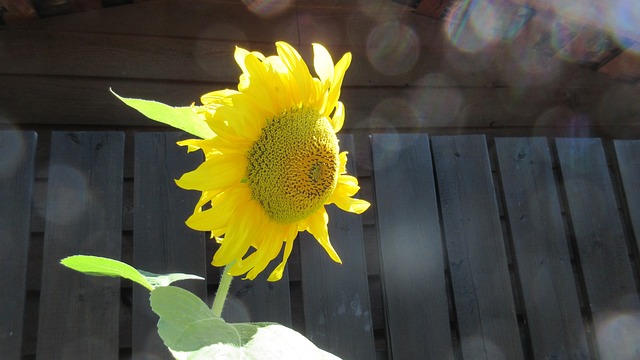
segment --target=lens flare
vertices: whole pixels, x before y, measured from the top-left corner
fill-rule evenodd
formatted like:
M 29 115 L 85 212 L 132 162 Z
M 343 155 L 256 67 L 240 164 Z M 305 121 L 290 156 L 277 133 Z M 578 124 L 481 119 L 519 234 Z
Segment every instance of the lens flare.
M 640 39 L 640 29 L 637 24 L 640 24 L 640 2 L 624 0 L 617 0 L 611 3 L 605 14 L 606 28 L 611 30 L 612 33 L 616 36 L 619 43 L 624 47 L 628 46 L 629 39 Z
M 490 2 L 477 2 L 473 1 L 469 10 L 469 25 L 473 28 L 474 32 L 486 42 L 489 43 L 498 40 L 501 34 L 499 34 L 499 30 L 502 26 L 501 22 L 501 18 L 497 12 L 496 7 Z
M 549 133 L 549 130 L 555 130 L 553 137 L 585 137 L 590 135 L 590 121 L 585 115 L 581 114 L 566 106 L 556 106 L 546 110 L 538 117 L 532 130 L 532 136 L 544 136 Z
M 55 165 L 50 168 L 50 176 L 65 179 L 58 184 L 60 185 L 53 188 L 53 194 L 48 194 L 48 196 L 55 196 L 57 200 L 47 205 L 47 217 L 49 221 L 59 224 L 67 224 L 84 215 L 90 202 L 91 196 L 88 189 L 88 182 L 84 175 L 74 168 L 63 165 Z
M 508 360 L 507 357 L 499 346 L 495 343 L 489 339 L 482 335 L 476 336 L 470 336 L 462 338 L 461 341 L 465 344 L 463 348 L 470 349 L 472 353 L 482 354 L 486 354 L 488 359 L 497 360 Z M 500 323 L 497 319 L 495 323 Z
M 420 90 L 413 94 L 410 99 L 410 103 L 420 123 L 420 126 L 452 126 L 456 121 L 460 119 L 464 109 L 464 98 L 460 90 L 446 75 L 433 73 L 428 75 L 420 81 L 421 85 Z
M 640 358 L 640 344 L 638 340 L 640 337 L 640 314 L 636 313 L 622 313 L 620 314 L 613 314 L 610 316 L 598 326 L 598 348 L 602 354 L 606 354 L 610 359 L 630 360 Z
M 401 98 L 390 97 L 382 100 L 375 106 L 368 120 L 368 124 L 373 128 L 385 128 L 412 127 L 417 125 L 419 121 L 417 116 L 408 100 Z
M 258 16 L 262 18 L 270 18 L 275 16 L 283 12 L 291 7 L 293 0 L 242 0 L 245 6 L 252 12 Z
M 469 24 L 470 20 L 469 11 L 469 1 L 465 1 L 457 3 L 451 7 L 449 14 L 445 20 L 445 32 L 451 44 L 460 50 L 467 52 L 476 52 L 484 48 L 490 44 L 490 41 L 484 38 L 477 33 L 472 25 Z
M 367 57 L 375 69 L 382 73 L 389 75 L 396 75 L 407 72 L 413 68 L 419 58 L 420 48 L 417 35 L 413 29 L 396 21 L 378 24 L 370 33 L 367 39 Z

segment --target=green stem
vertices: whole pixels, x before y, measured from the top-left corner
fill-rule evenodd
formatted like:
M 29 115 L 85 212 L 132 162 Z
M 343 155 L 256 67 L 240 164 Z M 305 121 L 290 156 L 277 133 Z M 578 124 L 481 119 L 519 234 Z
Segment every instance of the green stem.
M 228 273 L 233 265 L 233 262 L 225 266 L 223 270 L 218 288 L 212 306 L 212 310 L 215 316 L 221 317 L 226 298 L 227 297 L 233 276 Z

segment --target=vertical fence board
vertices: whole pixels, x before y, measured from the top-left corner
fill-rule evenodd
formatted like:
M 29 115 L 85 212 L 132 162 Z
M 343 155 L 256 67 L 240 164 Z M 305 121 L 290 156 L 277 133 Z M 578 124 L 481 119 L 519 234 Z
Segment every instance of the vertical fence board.
M 195 169 L 201 162 L 201 153 L 187 154 L 186 148 L 177 145 L 175 142 L 184 138 L 184 133 L 171 132 L 169 133 L 138 133 L 135 138 L 134 191 L 134 234 L 133 261 L 136 268 L 155 273 L 169 273 L 176 272 L 193 274 L 205 277 L 208 262 L 205 258 L 205 238 L 203 233 L 189 229 L 184 222 L 192 212 L 199 197 L 199 192 L 185 190 L 178 187 L 174 181 L 184 173 Z M 171 356 L 157 333 L 158 316 L 151 311 L 148 290 L 134 285 L 133 294 L 133 346 L 132 351 L 134 359 L 164 358 L 171 360 Z M 206 281 L 187 280 L 175 284 L 193 292 L 206 302 Z
M 26 290 L 26 276 L 28 247 L 30 235 L 30 223 L 32 188 L 34 180 L 34 163 L 37 137 L 35 132 L 0 131 L 0 152 L 2 156 L 0 160 L 0 246 L 1 250 L 0 255 L 0 290 L 0 353 L 6 360 L 19 359 L 21 354 L 24 306 Z
M 381 263 L 381 274 L 383 282 L 389 345 L 393 359 L 449 359 L 453 357 L 450 323 L 445 281 L 444 257 L 429 139 L 426 135 L 401 135 L 381 134 L 372 136 L 375 192 Z
M 622 317 L 640 313 L 640 301 L 637 293 L 618 209 L 601 141 L 597 139 L 555 139 L 571 221 L 574 231 L 594 325 L 596 345 L 602 359 L 640 358 L 640 348 L 637 341 L 639 335 L 637 325 L 634 330 L 637 334 L 630 334 L 619 325 L 626 321 Z
M 243 280 L 239 277 L 233 280 L 223 313 L 223 318 L 229 322 L 276 322 L 291 328 L 292 320 L 289 281 L 288 270 L 285 268 L 282 279 L 277 282 L 267 282 L 268 275 L 274 270 L 278 263 L 275 259 L 260 275 L 253 280 Z
M 465 136 L 440 136 L 432 138 L 432 142 L 448 257 L 461 340 L 462 354 L 465 359 L 522 359 L 523 355 L 501 227 L 485 137 L 480 135 Z
M 311 235 L 305 232 L 299 235 L 301 255 L 303 297 L 306 333 L 307 337 L 319 347 L 347 359 L 359 359 L 366 360 L 375 358 L 375 354 L 364 248 L 362 223 L 359 215 L 348 213 L 338 209 L 334 205 L 326 207 L 329 214 L 329 232 L 332 244 L 343 260 L 342 265 L 333 262 L 323 249 Z M 341 151 L 349 150 L 350 158 L 354 159 L 353 142 L 352 136 L 340 136 Z M 348 161 L 347 168 L 349 173 L 354 175 L 355 167 L 354 161 Z
M 122 182 L 124 139 L 123 133 L 107 132 L 53 132 L 52 139 L 43 259 L 43 268 L 37 350 L 37 356 L 41 359 L 116 359 L 118 355 L 118 331 L 120 280 L 92 277 L 65 268 L 58 263 L 64 257 L 76 254 L 88 254 L 119 259 L 121 250 L 122 194 Z
M 503 190 L 524 302 L 534 359 L 589 359 L 589 352 L 570 258 L 548 144 L 545 138 L 496 138 L 496 144 Z
M 618 167 L 620 171 L 627 206 L 635 239 L 635 244 L 640 254 L 640 140 L 616 140 L 614 143 L 617 159 Z

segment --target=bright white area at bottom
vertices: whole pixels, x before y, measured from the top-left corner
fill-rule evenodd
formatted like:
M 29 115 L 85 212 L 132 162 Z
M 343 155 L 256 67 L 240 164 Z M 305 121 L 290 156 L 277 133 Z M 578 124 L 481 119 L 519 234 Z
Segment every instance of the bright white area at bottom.
M 205 347 L 195 352 L 181 352 L 170 350 L 177 360 L 200 360 L 205 359 L 228 360 L 276 360 L 299 359 L 302 357 L 309 360 L 341 360 L 336 356 L 318 348 L 304 336 L 297 332 L 287 327 L 280 325 L 271 325 L 259 328 L 257 332 L 245 346 L 239 348 L 228 344 L 216 344 Z

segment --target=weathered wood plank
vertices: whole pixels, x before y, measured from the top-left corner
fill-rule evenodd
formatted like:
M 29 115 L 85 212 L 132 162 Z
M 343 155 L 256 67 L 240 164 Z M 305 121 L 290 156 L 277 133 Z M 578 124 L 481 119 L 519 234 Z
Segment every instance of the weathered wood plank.
M 640 103 L 632 101 L 640 90 L 625 85 L 620 87 L 610 88 L 561 89 L 550 86 L 540 86 L 517 88 L 467 87 L 463 88 L 431 86 L 423 87 L 348 87 L 343 89 L 341 97 L 350 120 L 345 122 L 345 129 L 388 129 L 466 127 L 490 127 L 551 126 L 558 127 L 575 125 L 566 115 L 573 112 L 589 114 L 593 122 L 605 126 L 612 123 L 612 118 L 616 119 L 615 126 L 634 125 L 636 108 L 640 111 Z M 0 87 L 0 124 L 24 124 L 160 126 L 117 100 L 109 91 L 110 87 L 123 96 L 153 99 L 175 106 L 184 106 L 198 101 L 201 95 L 212 90 L 223 88 L 234 88 L 237 84 L 194 82 L 153 81 L 89 78 L 67 78 L 8 75 L 0 75 L 0 81 L 4 86 Z M 625 105 L 611 113 L 602 113 L 600 105 L 611 103 L 610 90 L 615 90 L 616 101 Z M 547 109 L 565 109 L 556 111 Z
M 496 138 L 496 146 L 504 195 L 525 309 L 534 359 L 586 359 L 590 358 L 567 242 L 548 144 L 545 138 Z
M 37 74 L 82 77 L 99 77 L 193 81 L 226 82 L 230 83 L 237 82 L 241 71 L 233 57 L 236 45 L 268 54 L 275 54 L 275 47 L 273 43 L 242 42 L 234 41 L 172 38 L 107 34 L 33 31 L 17 30 L 0 31 L 0 45 L 4 50 L 0 55 L 0 73 L 33 75 Z M 80 60 L 83 66 L 77 66 Z
M 43 359 L 64 359 L 77 358 L 116 359 L 118 355 L 118 321 L 120 298 L 120 282 L 116 279 L 90 277 L 62 267 L 58 262 L 64 257 L 76 254 L 87 254 L 119 259 L 121 248 L 122 177 L 124 137 L 122 133 L 110 132 L 53 132 L 52 137 L 51 157 L 43 261 L 43 270 L 38 333 L 37 356 Z
M 241 2 L 233 1 L 183 0 L 158 0 L 100 9 L 100 10 L 53 17 L 23 24 L 13 24 L 12 28 L 95 33 L 131 34 L 180 38 L 195 38 L 213 40 L 222 40 L 267 42 L 283 40 L 293 43 L 298 40 L 298 27 L 295 9 L 290 7 L 270 17 L 260 17 Z
M 282 279 L 277 282 L 267 282 L 268 275 L 277 267 L 278 262 L 275 260 L 254 280 L 243 280 L 239 277 L 233 280 L 224 310 L 222 316 L 227 322 L 275 322 L 290 327 L 292 326 L 291 300 L 290 295 L 288 269 L 285 269 Z
M 32 187 L 34 180 L 34 162 L 37 136 L 35 132 L 0 131 L 0 153 L 3 154 L 0 161 L 0 247 L 2 251 L 0 255 L 0 290 L 0 354 L 7 359 L 20 359 L 23 334 L 23 324 L 25 304 L 27 260 L 30 235 L 30 219 L 32 196 Z
M 635 238 L 635 244 L 640 253 L 640 140 L 615 140 L 614 143 L 618 167 L 620 171 L 625 198 Z
M 159 126 L 157 122 L 152 121 L 125 105 L 110 93 L 109 87 L 122 96 L 157 100 L 173 106 L 187 106 L 194 102 L 198 102 L 201 95 L 215 89 L 227 87 L 223 85 L 217 86 L 207 83 L 152 82 L 128 80 L 78 78 L 33 78 L 10 75 L 6 76 L 0 75 L 0 81 L 4 86 L 0 87 L 0 124 L 49 124 L 62 125 L 69 124 L 98 125 Z M 42 105 L 51 107 L 45 112 L 43 107 L 34 105 L 33 99 L 38 98 L 43 101 Z M 21 94 L 30 94 L 25 97 Z
M 568 210 L 577 245 L 593 323 L 596 345 L 601 359 L 627 358 L 629 353 L 632 359 L 640 354 L 640 349 L 635 341 L 628 342 L 629 336 L 636 340 L 640 334 L 632 334 L 614 329 L 618 321 L 625 321 L 619 317 L 640 313 L 640 302 L 629 259 L 629 252 L 627 248 L 611 179 L 608 170 L 604 152 L 600 139 L 590 138 L 564 138 L 555 140 L 568 206 Z M 639 332 L 636 326 L 632 331 Z
M 192 212 L 199 196 L 197 192 L 180 189 L 173 181 L 184 173 L 195 169 L 201 161 L 201 154 L 187 154 L 186 149 L 175 143 L 188 137 L 183 133 L 171 132 L 169 133 L 137 133 L 135 137 L 134 196 L 133 265 L 137 268 L 159 274 L 175 272 L 194 274 L 205 277 L 208 262 L 205 258 L 205 237 L 203 233 L 189 229 L 184 222 Z M 136 285 L 133 290 L 133 345 L 132 350 L 134 359 L 161 358 L 172 358 L 157 333 L 157 325 L 158 317 L 151 311 L 148 290 Z M 183 281 L 176 284 L 194 293 L 206 301 L 206 281 Z
M 381 274 L 384 285 L 385 305 L 390 353 L 394 359 L 453 359 L 449 313 L 445 282 L 444 255 L 429 140 L 426 135 L 390 135 L 375 134 L 371 137 L 373 157 L 381 264 Z
M 328 227 L 332 245 L 343 260 L 342 266 L 329 258 L 325 251 L 309 233 L 305 232 L 299 235 L 299 239 L 302 274 L 302 285 L 306 336 L 319 347 L 344 358 L 366 360 L 375 358 L 375 352 L 363 238 L 362 224 L 359 215 L 347 213 L 334 206 L 328 206 L 329 220 Z M 341 150 L 353 154 L 353 138 L 347 134 L 340 137 Z M 349 173 L 354 175 L 355 163 L 349 160 L 347 167 Z
M 208 40 L 197 37 L 183 38 L 120 34 L 9 29 L 0 33 L 0 48 L 5 49 L 0 54 L 0 74 L 146 79 L 236 83 L 241 72 L 233 57 L 236 45 L 268 55 L 275 54 L 274 42 L 257 42 L 253 40 Z M 488 87 L 516 87 L 541 85 L 546 82 L 522 71 L 519 64 L 502 59 L 509 59 L 514 50 L 507 45 L 472 54 L 458 52 L 447 43 L 440 22 L 424 27 L 424 17 L 420 17 L 413 29 L 420 34 L 420 43 L 412 47 L 393 48 L 389 44 L 404 45 L 401 38 L 395 42 L 378 41 L 376 47 L 367 46 L 367 41 L 345 44 L 334 44 L 323 40 L 323 31 L 313 31 L 314 38 L 300 43 L 292 43 L 301 53 L 314 74 L 311 41 L 325 44 L 336 62 L 346 51 L 353 54 L 352 62 L 344 81 L 344 86 L 393 86 Z M 611 81 L 607 76 L 551 58 L 540 58 L 545 65 L 555 69 L 554 82 L 564 88 L 579 88 L 608 87 Z M 321 24 L 327 19 L 317 14 L 310 18 L 321 22 L 317 27 L 333 30 L 353 24 L 343 15 L 337 18 L 347 25 Z M 379 24 L 366 16 L 372 27 L 384 25 L 392 29 L 381 28 L 378 32 L 386 33 L 397 31 L 396 37 L 410 32 L 387 23 Z M 534 50 L 518 49 L 518 54 L 526 59 L 539 55 Z M 325 37 L 346 36 L 329 33 Z M 439 104 L 434 101 L 427 106 L 433 107 Z M 493 66 L 487 67 L 486 62 L 491 62 Z M 456 53 L 453 63 L 452 52 Z
M 503 237 L 485 137 L 481 135 L 465 136 L 438 136 L 431 139 L 448 257 L 463 357 L 467 359 L 522 359 L 523 355 L 506 257 Z

